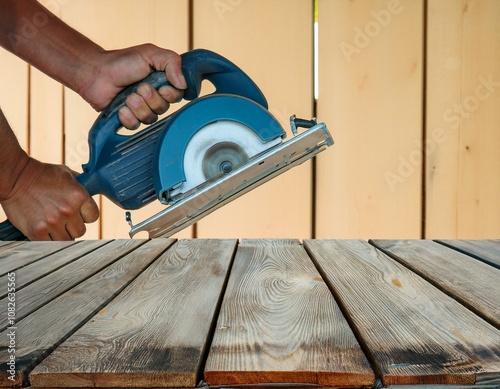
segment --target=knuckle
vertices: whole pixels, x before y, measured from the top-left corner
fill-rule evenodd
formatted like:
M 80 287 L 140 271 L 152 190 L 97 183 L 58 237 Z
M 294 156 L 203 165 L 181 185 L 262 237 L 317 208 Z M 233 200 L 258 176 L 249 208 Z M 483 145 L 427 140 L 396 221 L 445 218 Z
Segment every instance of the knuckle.
M 35 240 L 38 240 L 48 236 L 49 230 L 49 224 L 44 221 L 39 221 L 31 226 L 31 232 L 30 237 Z
M 67 218 L 71 218 L 75 213 L 74 208 L 68 204 L 61 204 L 59 208 L 59 212 L 62 217 Z

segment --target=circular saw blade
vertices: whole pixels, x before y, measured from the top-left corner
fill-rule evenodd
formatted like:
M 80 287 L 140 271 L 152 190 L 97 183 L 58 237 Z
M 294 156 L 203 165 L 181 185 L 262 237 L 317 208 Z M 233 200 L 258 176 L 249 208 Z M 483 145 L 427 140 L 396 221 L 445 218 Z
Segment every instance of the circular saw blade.
M 181 187 L 171 191 L 170 196 L 174 197 L 187 192 L 211 179 L 220 175 L 229 173 L 256 155 L 282 142 L 282 138 L 280 137 L 264 143 L 259 136 L 250 128 L 238 122 L 227 120 L 222 120 L 205 126 L 196 132 L 190 140 L 184 154 L 184 171 L 186 180 Z
M 244 150 L 237 144 L 225 141 L 215 144 L 207 150 L 204 156 L 202 164 L 202 169 L 206 179 L 208 180 L 218 176 L 221 174 L 228 174 L 239 166 L 248 161 L 248 156 Z

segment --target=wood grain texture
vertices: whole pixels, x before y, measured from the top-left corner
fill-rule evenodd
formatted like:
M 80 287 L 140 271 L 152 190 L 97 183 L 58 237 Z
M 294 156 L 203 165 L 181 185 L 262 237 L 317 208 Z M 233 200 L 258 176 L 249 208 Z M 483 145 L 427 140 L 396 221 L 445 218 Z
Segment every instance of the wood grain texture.
M 457 237 L 457 228 L 460 215 L 458 210 L 459 166 L 460 131 L 452 127 L 448 116 L 453 107 L 461 101 L 462 86 L 463 44 L 463 1 L 449 0 L 427 0 L 427 50 L 426 76 L 427 80 L 426 103 L 426 131 L 430 149 L 426 156 L 427 169 L 425 173 L 426 197 L 425 211 L 426 215 L 425 226 L 425 238 L 447 238 L 452 239 Z
M 467 255 L 451 249 L 432 241 L 404 241 L 374 240 L 372 244 L 392 256 L 400 262 L 451 296 L 496 327 L 500 329 L 500 269 L 496 269 Z
M 20 268 L 71 246 L 75 244 L 75 242 L 32 242 L 28 245 L 18 245 L 10 246 L 0 252 L 0 276 Z
M 135 241 L 131 240 L 117 240 L 88 254 L 40 279 L 17 292 L 16 297 L 18 303 L 16 306 L 16 314 L 17 320 L 21 319 L 50 301 L 69 290 L 75 286 L 112 263 L 122 256 L 133 250 L 145 242 L 139 240 Z M 0 318 L 0 329 L 6 329 L 8 320 L 7 315 Z M 6 297 L 0 301 L 0 305 L 7 305 Z M 52 243 L 57 248 L 57 242 L 45 242 L 49 247 Z M 50 261 L 50 257 L 45 260 Z
M 28 383 L 28 373 L 59 344 L 91 318 L 117 295 L 135 278 L 146 268 L 166 249 L 175 241 L 166 239 L 157 239 L 136 247 L 135 250 L 122 257 L 128 250 L 114 252 L 118 260 L 104 269 L 48 303 L 33 313 L 27 318 L 20 321 L 16 324 L 16 383 L 9 381 L 5 370 L 0 371 L 0 385 L 9 386 L 15 384 Z M 9 356 L 7 350 L 8 340 L 7 331 L 0 333 L 0 362 L 4 364 Z
M 110 242 L 109 241 L 101 240 L 93 240 L 89 241 L 83 241 L 71 246 L 66 250 L 59 251 L 49 256 L 47 256 L 16 271 L 16 291 L 18 291 L 27 285 L 76 260 L 80 257 L 85 255 L 102 246 Z M 0 298 L 4 298 L 7 293 L 7 277 L 0 277 Z M 31 241 L 29 245 L 34 244 Z
M 205 380 L 210 386 L 276 383 L 293 383 L 316 384 L 327 386 L 361 386 L 374 384 L 374 375 L 351 330 L 329 290 L 299 242 L 279 242 L 274 245 L 272 241 L 246 240 L 238 249 L 222 305 L 205 369 Z
M 0 241 L 0 250 L 4 250 L 8 248 L 12 248 L 12 247 L 26 243 L 25 241 Z
M 226 57 L 247 73 L 263 92 L 269 104 L 269 109 L 291 137 L 289 118 L 292 114 L 306 118 L 312 117 L 313 96 L 312 3 L 307 0 L 285 0 L 217 1 L 193 0 L 193 47 L 212 50 Z M 260 238 L 296 238 L 311 237 L 311 204 L 312 200 L 311 181 L 311 164 L 306 162 L 232 202 L 197 223 L 198 238 L 230 238 L 237 237 Z
M 122 387 L 195 387 L 201 378 L 199 370 L 203 362 L 204 352 L 216 310 L 236 246 L 236 240 L 181 240 L 163 255 L 112 302 L 56 350 L 31 373 L 31 383 L 37 387 L 54 386 Z
M 437 242 L 469 255 L 493 266 L 500 269 L 500 240 L 437 240 Z
M 326 240 L 316 241 L 306 240 L 304 245 L 326 278 L 336 297 L 358 334 L 376 367 L 385 385 L 408 384 L 476 384 L 486 380 L 500 382 L 500 332 L 457 302 L 402 265 L 395 261 L 366 242 L 349 240 L 343 241 Z
M 424 0 L 403 0 L 399 1 L 373 0 L 352 1 L 348 0 L 318 0 L 319 32 L 319 95 L 317 103 L 317 118 L 330 126 L 335 145 L 317 157 L 316 238 L 419 238 L 421 223 L 422 128 L 423 38 Z
M 500 94 L 498 88 L 500 77 L 500 55 L 497 49 L 500 44 L 500 2 L 493 0 L 428 0 L 428 30 L 427 49 L 426 122 L 428 143 L 426 181 L 426 237 L 436 239 L 497 239 L 500 232 L 500 179 L 500 132 L 497 127 L 500 117 Z

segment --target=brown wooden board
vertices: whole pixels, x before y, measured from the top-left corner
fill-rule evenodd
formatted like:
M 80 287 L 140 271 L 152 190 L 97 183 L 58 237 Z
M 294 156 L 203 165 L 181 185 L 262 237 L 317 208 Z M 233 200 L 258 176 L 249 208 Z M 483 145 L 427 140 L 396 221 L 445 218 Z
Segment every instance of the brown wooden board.
M 112 252 L 119 259 L 88 279 L 48 303 L 24 319 L 15 323 L 15 343 L 16 373 L 13 381 L 9 380 L 10 373 L 5 369 L 0 370 L 0 387 L 28 384 L 28 373 L 59 344 L 90 319 L 110 301 L 159 256 L 166 249 L 174 242 L 170 239 L 157 239 L 135 247 L 135 251 L 130 252 L 130 245 L 124 245 L 121 250 L 116 249 Z M 10 355 L 8 333 L 13 330 L 8 329 L 0 333 L 0 362 L 4 367 Z
M 328 288 L 317 271 L 304 249 L 297 240 L 293 245 L 290 241 L 246 240 L 239 246 L 217 323 L 214 337 L 205 368 L 205 380 L 209 386 L 278 383 L 300 383 L 330 386 L 355 386 L 374 385 L 374 373 Z
M 71 246 L 66 250 L 60 251 L 15 271 L 15 289 L 18 291 L 29 284 L 72 262 L 82 256 L 110 242 L 105 240 L 91 240 L 87 241 L 83 241 L 76 245 Z M 0 277 L 0 298 L 6 297 L 7 291 L 8 278 L 5 276 Z
M 500 329 L 500 269 L 496 269 L 469 256 L 429 240 L 410 241 L 402 240 L 375 240 L 371 242 L 378 248 L 384 251 L 446 293 L 450 295 L 496 327 Z
M 122 256 L 133 250 L 145 242 L 142 240 L 132 240 L 117 240 L 86 255 L 66 266 L 55 271 L 43 278 L 23 288 L 16 293 L 16 315 L 18 321 L 53 299 L 74 287 L 74 286 L 98 272 Z M 4 330 L 8 325 L 8 318 L 4 316 L 0 318 L 0 330 Z M 0 306 L 7 306 L 7 298 L 0 299 Z M 44 260 L 50 261 L 50 256 Z M 71 255 L 71 251 L 68 251 L 68 255 Z M 39 242 L 35 242 L 34 247 Z M 21 268 L 18 272 L 22 272 Z
M 195 387 L 201 378 L 200 371 L 217 309 L 236 246 L 236 240 L 181 240 L 161 257 L 114 300 L 56 350 L 32 372 L 30 377 L 33 385 L 39 387 L 61 386 L 118 387 Z
M 40 259 L 46 256 L 50 255 L 75 244 L 75 242 L 32 242 L 28 245 L 24 244 L 20 245 L 10 246 L 4 250 L 0 250 L 0 277 L 8 273 Z
M 469 255 L 493 266 L 500 269 L 500 240 L 437 240 L 437 242 L 459 251 Z
M 462 385 L 486 382 L 500 384 L 500 332 L 452 298 L 445 294 L 416 274 L 366 242 L 354 240 L 339 241 L 333 240 L 306 240 L 304 245 L 326 279 L 371 359 L 378 370 L 384 385 L 425 384 L 449 384 Z

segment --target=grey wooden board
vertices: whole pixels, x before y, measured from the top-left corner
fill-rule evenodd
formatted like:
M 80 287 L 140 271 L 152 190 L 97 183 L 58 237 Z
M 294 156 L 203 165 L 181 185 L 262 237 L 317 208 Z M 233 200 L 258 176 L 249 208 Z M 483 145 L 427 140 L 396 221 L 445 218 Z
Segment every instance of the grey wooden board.
M 304 245 L 317 264 L 362 342 L 365 350 L 375 365 L 385 385 L 408 384 L 443 384 L 466 385 L 486 382 L 500 384 L 500 332 L 459 303 L 399 263 L 366 242 L 353 240 L 340 241 L 330 240 L 305 240 Z
M 374 240 L 372 243 L 424 278 L 456 299 L 499 329 L 500 327 L 500 270 L 467 255 L 430 240 Z
M 10 386 L 14 384 L 19 385 L 24 382 L 26 385 L 29 372 L 59 344 L 66 339 L 106 305 L 146 268 L 166 249 L 173 243 L 173 239 L 155 239 L 137 247 L 131 253 L 129 244 L 122 246 L 122 250 L 116 249 L 114 253 L 117 259 L 108 266 L 97 273 L 51 301 L 22 320 L 16 323 L 16 379 L 14 383 L 8 379 L 9 373 L 4 369 L 0 370 L 0 387 Z M 9 357 L 8 349 L 9 341 L 7 335 L 10 330 L 8 329 L 0 333 L 0 362 L 4 366 Z
M 31 373 L 30 378 L 34 386 L 55 386 L 126 387 L 134 386 L 151 387 L 195 387 L 201 379 L 201 369 L 216 313 L 236 246 L 237 240 L 197 240 L 181 240 L 162 256 L 91 320 L 59 347 Z
M 205 380 L 209 386 L 262 384 L 291 382 L 332 386 L 359 386 L 372 385 L 375 380 L 375 375 L 328 288 L 315 268 L 303 247 L 297 241 L 283 240 L 243 240 L 239 246 L 222 305 L 205 369 Z
M 24 243 L 20 245 L 9 246 L 5 249 L 0 251 L 0 277 L 6 274 L 38 260 L 46 256 L 54 253 L 76 244 L 75 242 L 30 242 L 28 244 Z
M 499 269 L 500 269 L 500 240 L 436 240 L 437 242 L 474 257 Z
M 0 251 L 9 248 L 26 243 L 25 241 L 0 241 Z
M 109 242 L 105 240 L 90 240 L 81 242 L 77 245 L 74 245 L 66 250 L 59 251 L 38 261 L 34 262 L 15 271 L 15 289 L 18 291 L 27 285 L 60 268 L 68 264 L 82 256 Z M 6 297 L 7 293 L 7 277 L 5 276 L 0 277 L 0 298 Z
M 76 285 L 99 271 L 110 264 L 122 255 L 124 255 L 135 248 L 139 245 L 144 243 L 144 240 L 128 240 L 124 239 L 114 241 L 86 255 L 79 258 L 66 266 L 55 271 L 20 290 L 16 294 L 16 316 L 18 320 L 29 314 L 61 294 L 69 290 Z M 0 330 L 4 330 L 7 326 L 8 319 L 5 315 L 0 318 Z M 7 306 L 7 298 L 3 298 L 0 302 L 0 306 Z M 44 260 L 50 261 L 50 256 Z M 68 255 L 71 255 L 71 251 L 68 251 Z

